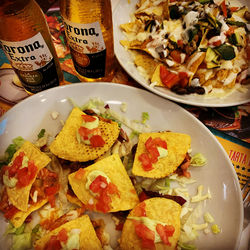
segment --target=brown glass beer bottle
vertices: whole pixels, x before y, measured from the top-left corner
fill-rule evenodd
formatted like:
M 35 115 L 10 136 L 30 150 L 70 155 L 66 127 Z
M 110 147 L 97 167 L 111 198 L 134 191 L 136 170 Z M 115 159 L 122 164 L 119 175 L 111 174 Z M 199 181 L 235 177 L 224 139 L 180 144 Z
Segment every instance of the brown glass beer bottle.
M 69 45 L 74 66 L 80 80 L 83 81 L 109 81 L 112 79 L 114 71 L 114 57 L 113 34 L 112 13 L 110 0 L 61 0 L 60 3 L 61 16 L 63 17 L 65 29 L 66 37 Z
M 33 0 L 0 0 L 0 41 L 2 48 L 25 89 L 29 94 L 33 94 L 49 88 L 57 86 L 61 83 L 63 83 L 63 75 L 60 66 L 45 17 L 38 4 Z

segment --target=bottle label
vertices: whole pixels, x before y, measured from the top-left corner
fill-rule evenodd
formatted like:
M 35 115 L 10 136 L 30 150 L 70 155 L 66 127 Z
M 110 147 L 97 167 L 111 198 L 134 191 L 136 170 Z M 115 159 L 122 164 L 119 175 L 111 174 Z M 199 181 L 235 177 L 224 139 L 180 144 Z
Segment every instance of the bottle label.
M 31 38 L 26 40 L 15 42 L 6 41 L 2 40 L 0 42 L 4 51 L 10 62 L 13 68 L 19 77 L 25 89 L 33 93 L 35 93 L 45 89 L 59 85 L 59 81 L 56 68 L 55 62 L 51 53 L 40 32 Z
M 106 48 L 101 29 L 99 22 L 90 23 L 86 24 L 81 24 L 72 22 L 64 18 L 64 23 L 67 40 L 70 48 L 72 58 L 76 71 L 81 75 L 85 77 L 92 78 L 97 78 L 104 77 L 105 75 Z

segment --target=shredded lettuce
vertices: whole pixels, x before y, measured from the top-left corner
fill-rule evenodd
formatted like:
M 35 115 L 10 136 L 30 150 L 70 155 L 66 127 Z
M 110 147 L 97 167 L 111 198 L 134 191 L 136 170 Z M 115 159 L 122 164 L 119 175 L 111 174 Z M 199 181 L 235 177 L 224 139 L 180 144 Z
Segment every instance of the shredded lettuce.
M 214 234 L 217 234 L 221 232 L 221 230 L 217 224 L 213 224 L 215 225 L 212 225 L 211 229 Z
M 17 137 L 12 140 L 12 144 L 9 145 L 5 151 L 5 152 L 4 156 L 1 157 L 0 162 L 0 168 L 5 165 L 7 165 L 11 162 L 11 158 L 12 159 L 15 152 L 21 147 L 25 140 L 20 136 Z
M 203 193 L 204 186 L 203 185 L 199 185 L 197 189 L 198 189 L 197 191 L 197 195 L 196 195 L 191 198 L 191 202 L 199 202 L 207 199 L 211 199 L 212 198 L 211 195 L 209 188 L 208 191 L 205 195 L 201 194 Z
M 30 249 L 32 247 L 31 234 L 32 233 L 21 233 L 23 234 L 13 235 L 13 243 L 11 249 L 12 250 L 23 250 Z
M 13 234 L 18 234 L 16 235 L 21 234 L 24 232 L 25 227 L 25 223 L 23 223 L 20 227 L 16 228 L 11 224 L 13 223 L 9 223 L 4 235 Z
M 171 180 L 169 178 L 165 178 L 163 179 L 159 179 L 153 182 L 150 187 L 150 190 L 156 192 L 160 192 L 162 194 L 167 193 L 170 189 L 170 184 Z
M 147 120 L 149 120 L 149 116 L 148 112 L 142 112 L 142 124 L 146 124 Z
M 213 223 L 214 222 L 214 218 L 212 216 L 209 212 L 205 212 L 207 213 L 204 213 L 204 220 L 208 223 Z
M 200 153 L 196 153 L 194 156 L 192 156 L 191 160 L 190 165 L 195 167 L 204 166 L 207 162 L 206 158 Z
M 41 129 L 40 132 L 39 132 L 37 137 L 38 137 L 39 140 L 41 138 L 44 137 L 46 130 L 45 129 Z
M 195 245 L 189 244 L 178 242 L 178 249 L 185 250 L 196 250 L 197 249 Z
M 139 136 L 140 132 L 139 132 L 135 130 L 133 130 L 130 134 L 130 136 L 129 136 L 131 140 L 136 137 Z
M 99 98 L 91 98 L 88 102 L 81 106 L 80 105 L 80 109 L 84 111 L 85 110 L 89 109 L 93 110 L 98 113 L 102 113 L 105 110 L 104 105 L 105 105 L 104 101 Z

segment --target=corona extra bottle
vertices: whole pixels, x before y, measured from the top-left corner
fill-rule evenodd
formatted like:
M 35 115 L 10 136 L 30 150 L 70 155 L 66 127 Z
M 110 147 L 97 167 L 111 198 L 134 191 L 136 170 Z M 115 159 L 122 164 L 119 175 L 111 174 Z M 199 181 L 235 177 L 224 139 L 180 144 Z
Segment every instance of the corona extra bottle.
M 63 17 L 65 29 L 66 37 L 69 45 L 74 66 L 80 80 L 83 81 L 109 81 L 112 79 L 114 71 L 114 57 L 113 34 L 112 13 L 110 0 L 60 0 L 60 6 L 61 16 Z
M 29 94 L 33 94 L 49 88 L 57 86 L 61 83 L 63 83 L 63 76 L 49 30 L 44 14 L 35 0 L 0 0 L 0 41 L 2 48 L 9 60 L 14 70 L 18 76 L 24 88 Z

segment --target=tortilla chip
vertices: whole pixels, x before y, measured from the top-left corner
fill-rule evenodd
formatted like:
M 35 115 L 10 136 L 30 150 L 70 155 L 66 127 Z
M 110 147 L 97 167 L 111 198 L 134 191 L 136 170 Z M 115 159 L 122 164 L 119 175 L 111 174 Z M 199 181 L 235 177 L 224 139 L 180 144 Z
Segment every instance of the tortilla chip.
M 142 22 L 139 20 L 137 19 L 133 22 L 131 22 L 123 24 L 120 25 L 120 28 L 127 33 L 134 33 L 136 36 L 136 32 L 137 33 L 141 31 L 145 31 L 144 30 L 142 27 Z
M 168 238 L 171 246 L 167 246 L 162 242 L 155 243 L 155 249 L 176 249 L 177 244 L 180 234 L 180 219 L 181 207 L 179 204 L 172 200 L 164 198 L 152 198 L 146 200 L 139 204 L 132 210 L 128 216 L 126 221 L 123 227 L 120 244 L 121 250 L 142 249 L 141 243 L 141 239 L 137 235 L 135 231 L 134 222 L 136 220 L 129 219 L 130 216 L 134 216 L 138 218 L 137 209 L 142 206 L 142 203 L 146 203 L 145 208 L 146 216 L 150 219 L 158 221 L 165 224 L 174 226 L 175 230 L 173 236 Z
M 188 135 L 179 133 L 167 132 L 161 132 L 157 133 L 143 133 L 139 135 L 139 139 L 135 157 L 133 165 L 132 172 L 134 175 L 152 178 L 161 178 L 165 177 L 174 172 L 177 168 L 183 161 L 190 146 L 191 142 L 191 137 Z M 159 136 L 162 140 L 166 141 L 167 145 L 168 153 L 166 157 L 160 158 L 157 162 L 152 164 L 153 165 L 153 169 L 149 171 L 145 171 L 142 166 L 141 161 L 139 161 L 139 157 L 142 153 L 146 153 L 145 143 L 149 137 L 155 138 Z
M 68 176 L 69 182 L 74 192 L 81 202 L 88 207 L 90 199 L 95 205 L 98 200 L 86 187 L 87 178 L 88 174 L 94 170 L 97 170 L 103 172 L 110 179 L 111 183 L 115 184 L 118 190 L 119 194 L 120 195 L 114 194 L 111 195 L 112 202 L 111 203 L 111 208 L 109 212 L 113 212 L 127 210 L 132 209 L 139 201 L 138 197 L 130 179 L 124 167 L 118 154 L 114 154 L 101 160 L 86 168 L 84 168 L 84 174 L 81 179 L 75 178 L 76 171 Z M 96 207 L 94 205 L 92 210 L 97 211 Z
M 160 4 L 156 6 L 155 4 L 149 2 L 145 5 L 146 4 L 142 4 L 135 12 L 135 15 L 137 18 L 147 16 L 156 16 L 161 17 L 163 14 L 163 4 Z
M 195 74 L 198 68 L 203 61 L 206 55 L 206 53 L 205 52 L 201 52 L 197 51 L 193 53 L 188 59 L 186 63 L 187 69 L 194 74 Z
M 156 68 L 156 67 L 161 63 L 156 61 L 156 60 L 146 53 L 142 51 L 133 51 L 134 57 L 134 62 L 137 67 L 142 67 L 145 71 L 148 77 L 150 80 L 153 75 Z
M 20 188 L 15 188 L 17 187 L 11 188 L 8 187 L 6 188 L 9 199 L 9 200 L 15 207 L 22 211 L 28 211 L 28 204 L 30 192 L 31 187 L 34 182 L 36 178 L 37 174 L 36 174 L 31 183 L 27 186 Z M 25 141 L 25 142 L 19 150 L 14 154 L 13 159 L 17 156 L 18 156 L 20 152 L 24 152 L 25 154 L 29 159 L 29 160 L 34 162 L 38 169 L 37 173 L 43 168 L 47 166 L 51 160 L 46 154 L 42 152 L 34 145 L 30 142 L 29 141 Z
M 92 147 L 83 143 L 79 143 L 76 136 L 78 128 L 82 125 L 82 119 L 81 115 L 85 114 L 78 108 L 76 106 L 72 111 L 67 120 L 63 128 L 55 139 L 50 146 L 50 149 L 52 153 L 60 158 L 72 161 L 87 162 L 85 161 L 93 160 L 99 157 L 107 151 L 114 143 L 118 137 L 119 133 L 119 127 L 117 123 L 112 121 L 108 122 L 100 119 L 99 123 L 99 127 L 101 131 L 102 136 L 105 142 L 104 147 Z
M 47 203 L 49 201 L 46 199 L 44 199 L 30 206 L 26 212 L 20 211 L 17 212 L 10 220 L 14 227 L 17 228 L 21 226 L 29 215 L 33 212 L 37 210 Z
M 162 83 L 160 76 L 160 67 L 164 64 L 158 64 L 160 65 L 156 65 L 158 66 L 156 67 L 151 79 L 151 83 L 154 83 L 155 85 L 156 86 L 160 86 L 162 87 L 166 86 Z
M 79 245 L 80 243 L 80 249 L 83 250 L 95 250 L 102 249 L 102 247 L 100 241 L 97 236 L 93 226 L 90 219 L 88 215 L 83 215 L 83 216 L 76 219 L 68 222 L 57 228 L 53 230 L 37 241 L 35 242 L 34 246 L 36 250 L 41 250 L 45 249 L 46 245 L 49 241 L 51 237 L 51 236 L 58 235 L 58 234 L 62 229 L 66 229 L 68 233 L 73 229 L 80 229 L 80 234 L 79 236 L 80 240 Z
M 66 195 L 67 199 L 69 202 L 78 206 L 81 207 L 83 206 L 83 203 L 74 195 L 72 195 L 68 193 Z

